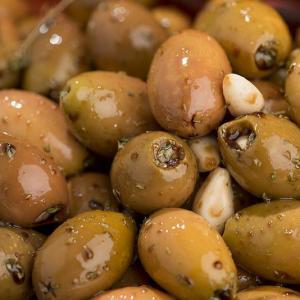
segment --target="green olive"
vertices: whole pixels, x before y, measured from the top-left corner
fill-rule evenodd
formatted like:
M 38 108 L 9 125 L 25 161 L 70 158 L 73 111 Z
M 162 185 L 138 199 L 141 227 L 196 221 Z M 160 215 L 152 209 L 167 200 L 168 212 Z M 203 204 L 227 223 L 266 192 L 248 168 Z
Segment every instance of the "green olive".
M 105 290 L 109 288 L 120 279 L 130 264 L 132 257 L 136 231 L 134 221 L 130 218 L 120 213 L 105 211 L 96 210 L 83 213 L 73 218 L 68 220 L 55 230 L 45 242 L 38 252 L 34 263 L 33 276 L 33 282 L 36 293 L 39 300 L 62 300 L 69 299 L 76 300 L 89 299 L 97 292 Z
M 89 20 L 87 31 L 87 36 L 89 48 L 94 62 L 99 69 L 111 71 L 124 71 L 131 75 L 145 79 L 147 75 L 153 57 L 160 44 L 168 37 L 165 31 L 154 18 L 149 10 L 140 4 L 125 0 L 104 0 L 97 6 Z
M 148 80 L 148 88 L 150 105 L 154 116 L 158 122 L 165 130 L 174 132 L 181 136 L 185 137 L 202 136 L 207 134 L 218 126 L 225 114 L 225 105 L 222 92 L 222 83 L 225 75 L 231 72 L 231 67 L 224 51 L 216 41 L 205 33 L 202 33 L 195 30 L 186 30 L 180 34 L 173 36 L 166 41 L 157 52 L 152 63 Z
M 68 181 L 69 193 L 70 197 L 70 216 L 72 217 L 77 215 L 82 212 L 92 210 L 98 209 L 103 210 L 118 211 L 118 204 L 116 200 L 113 195 L 111 186 L 109 176 L 103 174 L 95 173 L 83 173 L 83 174 L 73 177 Z
M 300 242 L 298 238 L 298 229 L 300 225 L 300 202 L 296 200 L 277 200 L 269 203 L 261 203 L 247 207 L 239 212 L 233 217 L 227 221 L 223 237 L 226 243 L 231 250 L 236 263 L 251 272 L 266 279 L 282 283 L 300 284 L 300 270 L 298 266 L 300 246 Z
M 0 286 L 0 299 L 19 300 L 29 300 L 33 294 L 31 283 L 31 275 L 35 250 L 31 244 L 24 241 L 23 237 L 10 228 L 0 227 L 0 263 L 1 267 Z
M 251 0 L 219 0 L 209 2 L 206 8 L 198 14 L 195 24 L 196 28 L 207 32 L 217 39 L 225 50 L 233 66 L 233 70 L 243 76 L 253 78 L 266 76 L 270 74 L 285 61 L 291 49 L 291 36 L 283 19 L 271 6 L 261 1 Z
M 111 170 L 111 181 L 114 193 L 120 200 L 123 205 L 141 214 L 149 214 L 156 210 L 166 207 L 181 207 L 192 193 L 196 184 L 197 174 L 197 163 L 191 150 L 186 143 L 176 136 L 163 132 L 149 132 L 138 136 L 129 141 L 117 154 L 114 159 Z
M 24 73 L 23 82 L 23 89 L 47 95 L 54 99 L 58 99 L 61 90 L 69 78 L 70 78 L 78 74 L 87 69 L 86 62 L 84 61 L 85 49 L 84 38 L 78 27 L 78 25 L 64 16 L 59 16 L 49 30 L 45 24 L 39 31 L 43 30 L 31 47 L 29 53 L 28 59 L 29 63 Z
M 0 138 L 0 163 L 2 171 L 0 178 L 1 193 L 0 212 L 0 219 L 20 226 L 29 227 L 37 226 L 42 224 L 63 221 L 66 216 L 66 208 L 68 204 L 68 200 L 67 185 L 65 179 L 57 167 L 49 157 L 38 149 L 22 141 L 1 133 Z
M 200 216 L 190 211 L 182 209 L 170 208 L 161 210 L 155 213 L 147 219 L 140 231 L 138 243 L 139 256 L 145 269 L 152 278 L 162 287 L 177 298 L 183 300 L 233 299 L 235 295 L 237 280 L 236 268 L 232 259 L 231 254 L 220 235 Z
M 147 91 L 147 87 L 145 83 L 139 79 L 128 76 L 122 73 L 117 73 L 98 71 L 81 74 L 69 80 L 61 98 L 60 105 L 69 123 L 70 127 L 73 132 L 84 145 L 99 154 L 108 157 L 113 157 L 117 150 L 119 140 L 132 137 L 141 133 L 158 128 L 152 116 L 148 102 Z
M 265 199 L 294 198 L 300 198 L 300 190 L 298 186 L 300 181 L 300 131 L 298 127 L 287 119 L 261 113 L 251 114 L 221 125 L 218 131 L 219 146 L 226 166 L 233 177 L 244 189 L 254 195 Z
M 9 228 L 18 234 L 23 238 L 24 242 L 31 244 L 35 250 L 37 250 L 42 246 L 45 241 L 47 237 L 43 234 L 37 231 L 29 229 L 25 229 L 20 227 L 13 226 Z

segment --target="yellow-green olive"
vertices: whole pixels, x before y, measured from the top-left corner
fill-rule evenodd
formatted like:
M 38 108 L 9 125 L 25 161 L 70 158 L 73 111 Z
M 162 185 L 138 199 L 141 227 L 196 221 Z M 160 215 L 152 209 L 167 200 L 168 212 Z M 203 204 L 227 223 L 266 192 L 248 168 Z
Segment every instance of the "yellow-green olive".
M 55 230 L 46 241 L 38 252 L 34 263 L 33 276 L 33 282 L 36 293 L 39 300 L 63 300 L 67 299 L 78 300 L 87 299 L 91 297 L 97 292 L 105 290 L 109 288 L 117 281 L 121 278 L 131 262 L 135 237 L 135 225 L 132 219 L 120 213 L 96 210 L 83 213 L 73 218 L 68 220 Z
M 1 190 L 0 194 L 1 198 L 0 207 L 0 219 L 20 226 L 29 227 L 37 226 L 41 224 L 64 220 L 66 216 L 66 208 L 68 204 L 68 195 L 66 182 L 59 170 L 50 158 L 44 153 L 38 149 L 26 143 L 7 135 L 0 134 L 0 164 L 2 171 L 0 178 L 0 182 Z
M 57 105 L 46 98 L 30 92 L 18 90 L 2 90 L 0 93 L 0 132 L 6 132 L 18 138 L 26 140 L 31 144 L 42 150 L 49 156 L 53 157 L 56 164 L 63 170 L 64 174 L 68 175 L 76 173 L 83 168 L 85 161 L 88 156 L 87 152 L 69 133 L 66 122 L 63 115 L 59 110 Z
M 262 286 L 260 287 L 254 288 L 240 292 L 237 295 L 236 300 L 299 300 L 300 298 L 300 294 L 297 292 L 283 287 L 277 286 Z
M 202 33 L 195 30 L 186 30 L 180 34 L 173 36 L 166 41 L 157 52 L 152 63 L 149 75 L 148 84 L 149 99 L 151 108 L 154 116 L 158 122 L 164 129 L 174 132 L 183 137 L 202 136 L 207 134 L 218 126 L 225 114 L 225 106 L 222 91 L 222 85 L 223 79 L 226 74 L 231 72 L 231 68 L 225 53 L 219 44 L 215 40 L 205 33 Z
M 232 64 L 234 71 L 246 77 L 262 77 L 270 74 L 285 61 L 291 49 L 291 36 L 285 23 L 281 16 L 269 5 L 261 1 L 251 0 L 223 0 L 209 2 L 206 8 L 198 14 L 195 24 L 196 28 L 207 32 L 217 39 L 225 50 Z
M 108 157 L 113 157 L 117 150 L 119 140 L 125 138 L 129 138 L 144 132 L 158 128 L 151 113 L 148 101 L 146 84 L 139 79 L 128 76 L 122 73 L 117 73 L 98 71 L 81 74 L 69 80 L 60 100 L 61 107 L 66 116 L 72 131 L 84 145 L 99 154 Z
M 70 216 L 72 217 L 77 215 L 82 212 L 96 209 L 101 210 L 118 211 L 118 204 L 116 200 L 113 195 L 111 186 L 109 176 L 103 174 L 95 173 L 83 173 L 83 174 L 73 177 L 68 181 L 68 185 L 70 198 Z
M 111 181 L 114 194 L 116 195 L 124 206 L 142 214 L 148 214 L 165 207 L 181 207 L 192 193 L 196 184 L 197 174 L 197 164 L 194 156 L 191 150 L 186 143 L 176 136 L 163 132 L 149 132 L 138 136 L 129 141 L 117 154 L 114 159 L 111 170 Z
M 24 241 L 23 237 L 10 228 L 0 227 L 0 263 L 1 267 L 0 286 L 0 299 L 11 300 L 29 300 L 33 294 L 31 283 L 31 275 L 35 250 L 31 244 Z
M 100 295 L 93 298 L 92 300 L 119 300 L 128 299 L 149 300 L 175 300 L 174 298 L 160 291 L 155 289 L 148 286 L 142 285 L 143 286 L 135 287 L 129 287 L 118 289 L 112 290 Z
M 56 19 L 50 29 L 45 25 L 40 30 L 41 33 L 30 48 L 28 60 L 28 65 L 24 72 L 23 83 L 23 88 L 37 93 L 51 96 L 54 100 L 59 98 L 59 94 L 68 79 L 80 73 L 86 69 L 86 63 L 84 60 L 85 50 L 85 46 L 83 34 L 79 30 L 78 25 L 64 16 L 61 16 Z
M 291 119 L 292 118 L 299 126 L 300 122 L 300 49 L 296 49 L 293 53 L 287 76 L 285 83 L 285 92 L 288 103 L 289 103 Z
M 37 231 L 29 229 L 22 228 L 14 225 L 9 227 L 11 228 L 10 229 L 20 235 L 24 241 L 25 242 L 30 244 L 36 250 L 38 250 L 46 240 L 46 236 L 43 234 Z
M 300 198 L 300 191 L 299 187 L 300 177 L 300 129 L 293 123 L 287 119 L 261 113 L 245 116 L 224 124 L 219 128 L 218 133 L 219 145 L 223 159 L 228 170 L 237 182 L 247 191 L 256 196 L 264 198 L 265 200 L 283 198 Z
M 178 33 L 190 27 L 191 27 L 191 21 L 188 15 L 187 15 L 176 7 L 168 6 L 158 6 L 154 8 L 153 7 L 152 13 L 154 17 L 170 36 Z
M 190 211 L 182 209 L 171 208 L 161 210 L 150 216 L 141 229 L 138 242 L 138 250 L 141 261 L 145 269 L 148 273 L 159 285 L 179 299 L 186 300 L 233 299 L 235 295 L 236 287 L 236 269 L 230 253 L 221 236 L 200 216 Z
M 298 267 L 300 244 L 298 237 L 298 229 L 300 225 L 300 202 L 296 200 L 277 200 L 269 203 L 261 203 L 247 207 L 239 212 L 233 217 L 227 221 L 223 237 L 226 243 L 230 248 L 236 263 L 247 270 L 266 279 L 282 283 L 300 284 L 300 271 Z
M 87 31 L 87 36 L 89 48 L 94 62 L 99 69 L 111 71 L 125 71 L 130 75 L 142 78 L 146 78 L 153 56 L 160 45 L 167 37 L 166 31 L 162 28 L 152 15 L 150 11 L 140 4 L 125 0 L 103 0 L 94 11 L 89 21 Z

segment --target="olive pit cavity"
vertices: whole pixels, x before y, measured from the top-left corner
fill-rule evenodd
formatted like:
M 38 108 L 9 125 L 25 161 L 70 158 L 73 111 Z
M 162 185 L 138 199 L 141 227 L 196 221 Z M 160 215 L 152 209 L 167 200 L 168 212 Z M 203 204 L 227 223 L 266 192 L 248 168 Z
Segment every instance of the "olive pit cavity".
M 255 61 L 256 65 L 259 70 L 269 70 L 275 67 L 277 60 L 278 52 L 276 48 L 275 47 L 275 42 L 273 41 L 269 41 L 259 46 L 255 54 Z

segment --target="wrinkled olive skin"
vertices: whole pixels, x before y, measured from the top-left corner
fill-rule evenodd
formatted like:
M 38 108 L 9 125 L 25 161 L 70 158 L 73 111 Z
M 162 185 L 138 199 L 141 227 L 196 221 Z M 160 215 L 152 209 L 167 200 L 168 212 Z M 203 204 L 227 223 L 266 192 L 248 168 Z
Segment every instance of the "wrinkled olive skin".
M 161 27 L 165 29 L 169 36 L 171 36 L 191 27 L 191 21 L 188 15 L 187 15 L 183 12 L 175 7 L 169 6 L 158 6 L 154 8 L 153 7 L 152 13 L 154 17 L 159 23 Z
M 191 150 L 185 142 L 176 136 L 163 132 L 149 132 L 138 136 L 129 141 L 117 154 L 114 159 L 111 170 L 111 182 L 114 193 L 120 200 L 123 205 L 141 214 L 148 214 L 165 207 L 181 207 L 192 193 L 196 184 L 197 174 L 197 164 L 194 156 Z
M 258 276 L 252 274 L 240 268 L 238 268 L 237 278 L 238 278 L 237 290 L 239 291 L 247 289 L 252 288 L 261 284 L 261 281 Z
M 227 221 L 223 237 L 226 243 L 232 252 L 235 262 L 245 269 L 266 279 L 282 283 L 300 284 L 300 271 L 298 265 L 300 245 L 297 234 L 300 223 L 299 215 L 300 211 L 300 203 L 296 200 L 277 200 L 269 203 L 261 203 L 246 208 L 239 212 L 233 217 Z
M 41 94 L 48 95 L 54 99 L 58 99 L 60 91 L 61 91 L 68 79 L 86 70 L 87 66 L 86 61 L 84 61 L 85 49 L 85 44 L 83 35 L 80 31 L 77 24 L 69 19 L 65 16 L 60 16 L 54 23 L 52 27 L 45 33 L 40 35 L 31 47 L 29 53 L 28 62 L 29 64 L 24 73 L 23 82 L 23 89 Z
M 245 116 L 224 124 L 218 129 L 218 137 L 221 153 L 225 164 L 228 170 L 236 181 L 247 191 L 254 195 L 265 199 L 294 198 L 300 198 L 300 190 L 298 187 L 300 180 L 300 130 L 295 124 L 286 119 L 260 113 Z M 238 146 L 237 141 L 243 137 L 247 138 L 248 143 L 246 148 L 242 149 Z
M 260 1 L 246 0 L 230 0 L 228 1 L 215 1 L 209 2 L 206 8 L 200 12 L 195 22 L 195 28 L 207 32 L 218 40 L 225 50 L 232 64 L 234 72 L 246 77 L 253 78 L 258 78 L 266 76 L 270 74 L 285 61 L 291 49 L 291 36 L 285 23 L 281 16 L 270 6 Z
M 262 111 L 267 114 L 282 115 L 288 116 L 289 114 L 289 108 L 288 103 L 285 99 L 281 92 L 281 87 L 273 82 L 264 80 L 255 80 L 251 82 L 257 87 L 264 97 L 265 103 L 264 107 Z
M 204 300 L 213 299 L 214 296 L 223 299 L 230 299 L 234 298 L 236 289 L 236 268 L 227 247 L 218 232 L 211 227 L 202 217 L 190 211 L 182 209 L 171 208 L 161 210 L 150 216 L 141 229 L 138 241 L 138 246 L 139 256 L 144 267 L 148 274 L 162 287 L 177 298 L 184 300 Z
M 83 174 L 73 177 L 68 181 L 68 185 L 70 198 L 70 217 L 76 216 L 80 213 L 87 211 L 96 209 L 101 210 L 118 211 L 118 204 L 112 193 L 112 190 L 110 182 L 109 176 L 103 174 L 95 173 L 83 173 Z
M 87 35 L 88 43 L 92 58 L 98 69 L 113 71 L 125 71 L 127 74 L 145 79 L 147 76 L 150 65 L 154 55 L 159 46 L 167 37 L 166 31 L 162 28 L 152 15 L 150 11 L 141 5 L 130 1 L 122 0 L 108 0 L 102 2 L 94 11 L 89 21 L 87 29 Z
M 149 300 L 174 300 L 176 299 L 160 291 L 148 286 L 144 285 L 143 286 L 135 287 L 129 287 L 118 289 L 112 290 L 100 295 L 93 298 L 91 299 L 94 300 L 119 300 L 128 299 Z
M 67 299 L 78 300 L 88 299 L 98 292 L 109 288 L 122 277 L 131 262 L 136 232 L 134 221 L 130 218 L 120 213 L 96 210 L 83 213 L 73 218 L 68 220 L 55 230 L 46 241 L 38 252 L 34 263 L 33 276 L 33 282 L 36 293 L 39 300 L 63 300 Z
M 45 97 L 30 92 L 18 90 L 2 90 L 0 93 L 0 132 L 6 132 L 18 138 L 26 140 L 32 145 L 37 147 L 53 158 L 56 164 L 63 170 L 64 174 L 69 175 L 76 173 L 83 168 L 85 161 L 88 156 L 87 152 L 71 135 L 68 130 L 66 122 L 63 115 L 59 110 L 58 106 Z
M 0 174 L 0 184 L 1 188 L 0 197 L 0 219 L 10 223 L 25 227 L 33 227 L 42 224 L 63 221 L 66 216 L 66 208 L 68 204 L 68 200 L 67 183 L 57 167 L 49 157 L 38 149 L 24 142 L 6 135 L 1 134 L 0 137 L 0 163 L 1 169 L 6 170 Z
M 240 292 L 237 295 L 236 300 L 296 300 L 300 299 L 300 294 L 297 292 L 283 287 L 277 286 L 262 286 L 255 288 L 251 289 Z
M 207 134 L 219 125 L 225 114 L 225 106 L 222 91 L 222 82 L 225 75 L 231 72 L 231 68 L 228 60 L 223 50 L 215 40 L 206 34 L 193 30 L 186 30 L 180 34 L 173 36 L 166 41 L 157 52 L 151 66 L 148 81 L 148 89 L 150 105 L 154 116 L 160 125 L 168 131 L 171 131 L 183 137 L 203 136 Z
M 13 229 L 1 227 L 0 230 L 0 262 L 1 266 L 0 287 L 0 299 L 19 300 L 29 300 L 33 294 L 31 283 L 31 275 L 35 250 L 33 246 L 29 243 L 26 243 L 20 235 L 16 233 Z
M 128 76 L 122 73 L 117 73 L 97 71 L 81 74 L 69 80 L 60 101 L 61 107 L 68 121 L 73 134 L 87 147 L 93 151 L 105 157 L 113 157 L 117 150 L 119 139 L 128 138 L 150 130 L 156 129 L 157 125 L 151 113 L 148 101 L 146 84 L 139 79 Z
M 0 89 L 9 88 L 14 86 L 17 84 L 19 75 L 17 71 L 12 68 L 11 62 L 13 53 L 14 53 L 19 45 L 19 38 L 17 29 L 16 25 L 13 20 L 9 17 L 1 17 L 0 13 Z
M 294 53 L 293 57 L 290 64 L 287 77 L 285 83 L 285 92 L 287 100 L 289 104 L 291 119 L 292 117 L 293 121 L 300 125 L 300 49 L 297 49 Z

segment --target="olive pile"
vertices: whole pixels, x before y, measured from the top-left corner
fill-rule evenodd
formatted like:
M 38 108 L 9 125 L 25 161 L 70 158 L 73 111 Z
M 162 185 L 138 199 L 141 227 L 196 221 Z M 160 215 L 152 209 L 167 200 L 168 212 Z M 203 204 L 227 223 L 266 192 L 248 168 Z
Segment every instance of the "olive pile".
M 55 9 L 41 22 L 40 17 L 32 13 L 28 0 L 0 0 L 0 300 L 231 300 L 300 300 L 300 128 L 300 47 L 300 28 L 294 39 L 285 21 L 274 8 L 260 0 L 209 0 L 192 22 L 191 17 L 177 7 L 164 5 L 154 0 L 75 0 L 62 13 L 54 14 Z

